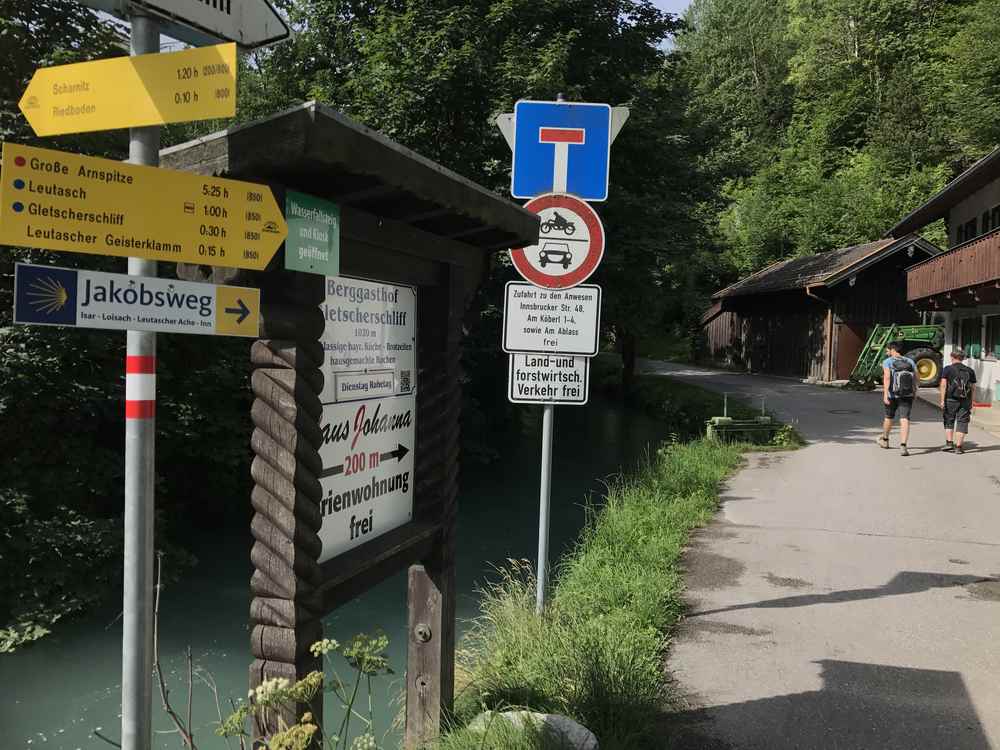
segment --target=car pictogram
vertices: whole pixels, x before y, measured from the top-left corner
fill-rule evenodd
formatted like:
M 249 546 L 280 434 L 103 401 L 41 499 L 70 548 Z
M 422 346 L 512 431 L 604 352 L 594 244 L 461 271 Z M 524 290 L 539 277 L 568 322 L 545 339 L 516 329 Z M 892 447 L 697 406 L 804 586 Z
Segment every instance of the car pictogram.
M 544 268 L 549 263 L 554 263 L 561 264 L 564 269 L 568 269 L 573 259 L 571 251 L 567 243 L 546 242 L 540 251 L 539 256 L 540 265 Z

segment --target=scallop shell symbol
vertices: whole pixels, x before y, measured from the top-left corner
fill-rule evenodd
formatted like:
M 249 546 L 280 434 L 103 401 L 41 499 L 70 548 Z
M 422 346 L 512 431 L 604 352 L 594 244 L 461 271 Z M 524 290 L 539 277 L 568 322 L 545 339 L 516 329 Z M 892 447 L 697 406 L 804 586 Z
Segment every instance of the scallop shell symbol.
M 63 285 L 58 281 L 50 277 L 44 277 L 32 282 L 26 295 L 29 299 L 29 303 L 38 311 L 49 315 L 63 308 L 69 300 L 69 294 Z

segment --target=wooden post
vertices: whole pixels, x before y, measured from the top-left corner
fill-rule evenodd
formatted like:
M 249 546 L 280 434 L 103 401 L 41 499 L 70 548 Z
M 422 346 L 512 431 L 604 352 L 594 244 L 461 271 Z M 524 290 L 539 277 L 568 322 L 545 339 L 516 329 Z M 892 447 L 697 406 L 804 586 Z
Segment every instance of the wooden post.
M 414 749 L 437 737 L 442 727 L 442 717 L 451 711 L 454 692 L 454 591 L 455 585 L 454 564 L 441 559 L 431 568 L 429 562 L 409 567 L 408 596 L 409 611 L 408 624 L 409 639 L 408 643 L 405 748 Z
M 318 451 L 322 441 L 320 430 L 323 350 L 319 340 L 325 326 L 319 306 L 324 296 L 324 277 L 277 270 L 262 277 L 262 337 L 251 348 L 254 430 L 251 443 L 255 456 L 250 470 L 255 484 L 251 497 L 254 512 L 251 527 L 253 537 L 250 621 L 252 653 L 255 659 L 250 668 L 250 689 L 271 678 L 282 677 L 294 681 L 322 668 L 322 661 L 312 656 L 309 647 L 322 637 L 322 605 L 315 591 L 322 581 L 318 561 L 322 546 L 318 533 L 322 519 L 319 506 L 321 491 L 318 476 L 323 469 Z M 318 722 L 322 720 L 322 692 L 312 706 L 295 706 L 281 716 L 269 716 L 255 729 L 257 736 L 277 730 L 280 722 L 296 723 L 305 711 L 311 711 Z
M 432 553 L 419 564 L 409 567 L 408 592 L 408 658 L 407 662 L 405 750 L 416 750 L 439 735 L 443 719 L 452 712 L 454 693 L 455 612 L 455 519 L 457 511 L 459 449 L 461 319 L 466 303 L 461 271 L 451 268 L 444 289 L 420 296 L 420 388 L 418 395 L 417 485 L 437 499 L 431 506 L 441 528 Z

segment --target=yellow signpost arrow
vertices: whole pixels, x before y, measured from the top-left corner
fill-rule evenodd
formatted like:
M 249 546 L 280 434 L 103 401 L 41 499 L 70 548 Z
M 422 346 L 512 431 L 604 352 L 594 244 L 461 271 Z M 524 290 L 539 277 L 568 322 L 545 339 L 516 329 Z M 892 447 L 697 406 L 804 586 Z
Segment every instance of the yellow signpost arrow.
M 287 235 L 287 225 L 270 189 L 258 184 L 138 165 L 5 142 L 3 146 L 0 179 L 0 244 L 73 252 L 261 270 L 265 268 Z
M 224 44 L 169 53 L 158 53 L 43 68 L 36 71 L 19 104 L 20 109 L 37 135 L 43 136 L 155 125 L 234 116 L 236 99 L 236 44 Z

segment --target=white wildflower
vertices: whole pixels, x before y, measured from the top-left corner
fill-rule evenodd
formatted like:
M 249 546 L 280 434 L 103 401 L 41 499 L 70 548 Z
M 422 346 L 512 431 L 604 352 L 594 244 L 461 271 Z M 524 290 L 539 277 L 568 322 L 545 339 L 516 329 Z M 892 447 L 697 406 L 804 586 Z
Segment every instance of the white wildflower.
M 288 690 L 291 685 L 290 681 L 286 678 L 274 678 L 264 681 L 257 687 L 253 694 L 256 703 L 261 704 L 266 704 L 278 698 L 280 694 Z
M 310 648 L 313 655 L 317 657 L 336 651 L 341 647 L 337 640 L 325 638 L 323 640 L 313 643 Z

